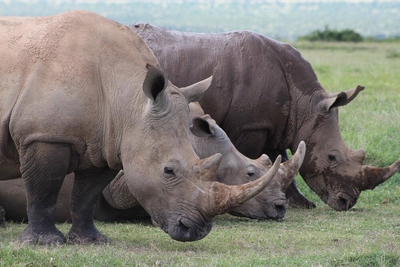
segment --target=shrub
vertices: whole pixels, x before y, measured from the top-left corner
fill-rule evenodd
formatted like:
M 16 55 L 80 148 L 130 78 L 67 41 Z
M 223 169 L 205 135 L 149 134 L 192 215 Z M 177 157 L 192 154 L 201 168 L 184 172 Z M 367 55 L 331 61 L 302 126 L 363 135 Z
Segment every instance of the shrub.
M 300 40 L 315 41 L 329 41 L 350 42 L 359 42 L 363 40 L 362 36 L 358 33 L 353 30 L 349 29 L 345 29 L 341 31 L 333 30 L 332 30 L 327 26 L 324 27 L 326 28 L 322 31 L 320 30 L 316 30 L 307 35 L 299 37 L 298 39 Z

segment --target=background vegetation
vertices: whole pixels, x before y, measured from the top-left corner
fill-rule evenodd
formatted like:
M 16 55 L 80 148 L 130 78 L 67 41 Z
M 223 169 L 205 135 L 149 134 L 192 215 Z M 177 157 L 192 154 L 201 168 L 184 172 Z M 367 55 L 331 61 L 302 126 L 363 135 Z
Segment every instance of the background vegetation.
M 130 0 L 97 1 L 93 0 L 58 0 L 54 1 L 46 0 L 0 0 L 0 15 L 27 16 L 36 16 L 57 14 L 72 9 L 81 9 L 90 10 L 109 18 L 125 24 L 144 23 L 149 23 L 166 28 L 185 31 L 210 32 L 216 32 L 238 30 L 249 30 L 264 34 L 274 39 L 292 41 L 317 29 L 324 29 L 326 24 L 339 31 L 346 29 L 351 29 L 359 33 L 364 37 L 385 38 L 400 36 L 399 18 L 400 14 L 400 4 L 399 0 L 389 1 L 327 1 L 317 0 L 293 1 L 265 0 Z
M 327 25 L 323 31 L 321 30 L 316 30 L 312 32 L 309 34 L 302 36 L 299 37 L 298 40 L 317 41 L 322 41 L 335 42 L 333 41 L 342 42 L 359 42 L 363 41 L 363 37 L 358 33 L 353 30 L 349 29 L 345 29 L 341 31 L 335 30 L 330 29 L 328 25 Z

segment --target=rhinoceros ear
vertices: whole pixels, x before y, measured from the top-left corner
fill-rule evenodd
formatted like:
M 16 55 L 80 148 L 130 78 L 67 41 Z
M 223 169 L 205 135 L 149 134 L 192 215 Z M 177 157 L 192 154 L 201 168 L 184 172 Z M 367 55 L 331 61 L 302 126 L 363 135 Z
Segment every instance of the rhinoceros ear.
M 358 94 L 361 91 L 366 87 L 358 85 L 356 88 L 345 91 L 339 93 L 331 94 L 329 98 L 324 100 L 321 104 L 323 108 L 323 110 L 328 111 L 332 109 L 333 108 L 346 105 L 352 101 Z
M 156 99 L 160 92 L 161 92 L 166 88 L 168 81 L 166 74 L 161 70 L 151 65 L 147 64 L 146 67 L 148 71 L 144 81 L 143 84 L 143 91 L 145 95 L 149 98 L 153 100 L 157 100 Z
M 189 102 L 196 102 L 200 100 L 205 92 L 210 86 L 212 81 L 212 76 L 202 81 L 201 81 L 189 86 L 180 88 L 181 91 Z
M 202 117 L 196 117 L 192 119 L 193 124 L 190 127 L 191 132 L 196 136 L 201 137 L 205 137 L 214 135 L 214 130 L 213 125 L 209 123 L 209 122 L 206 118 Z

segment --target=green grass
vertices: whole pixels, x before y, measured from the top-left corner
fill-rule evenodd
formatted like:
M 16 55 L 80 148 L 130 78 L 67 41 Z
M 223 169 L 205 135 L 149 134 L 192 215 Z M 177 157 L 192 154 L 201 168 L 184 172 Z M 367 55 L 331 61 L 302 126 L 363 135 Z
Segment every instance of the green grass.
M 360 93 L 351 103 L 339 109 L 339 118 L 343 138 L 348 146 L 352 149 L 363 148 L 367 153 L 367 163 L 374 165 L 385 165 L 390 164 L 400 157 L 400 57 L 387 57 L 387 54 L 398 49 L 400 42 L 386 43 L 370 43 L 369 42 L 354 44 L 328 43 L 300 43 L 296 46 L 302 53 L 305 58 L 310 61 L 321 83 L 328 92 L 337 92 L 361 85 L 365 86 L 365 90 Z M 312 48 L 313 44 L 317 48 Z
M 9 223 L 2 229 L 3 239 L 0 243 L 0 266 L 130 266 L 134 265 L 153 266 L 160 264 L 164 266 L 326 266 L 393 266 L 400 265 L 400 257 L 398 249 L 400 245 L 400 206 L 383 203 L 370 208 L 359 207 L 347 212 L 336 212 L 323 204 L 313 210 L 290 210 L 285 219 L 277 222 L 248 220 L 225 215 L 216 218 L 214 229 L 205 239 L 192 243 L 180 243 L 172 240 L 159 229 L 143 223 L 131 224 L 113 224 L 97 223 L 99 229 L 111 238 L 111 244 L 103 246 L 70 246 L 66 245 L 59 247 L 21 247 L 16 241 L 25 225 Z M 64 232 L 68 231 L 69 224 L 62 224 L 58 226 Z
M 110 237 L 111 243 L 103 246 L 25 247 L 16 242 L 26 225 L 7 222 L 5 226 L 0 227 L 0 266 L 214 266 L 400 266 L 400 173 L 384 183 L 373 190 L 363 192 L 354 208 L 346 212 L 336 212 L 323 203 L 305 184 L 301 178 L 297 178 L 298 185 L 305 195 L 317 204 L 317 208 L 312 210 L 289 209 L 284 219 L 279 221 L 260 221 L 238 218 L 227 215 L 217 217 L 212 231 L 205 239 L 191 243 L 182 243 L 174 241 L 161 230 L 146 223 L 97 223 L 98 228 Z M 351 88 L 360 84 L 366 86 L 365 90 L 347 106 L 341 108 L 339 113 L 342 136 L 348 146 L 353 149 L 362 148 L 367 151 L 367 164 L 382 166 L 390 164 L 400 157 L 400 57 L 387 56 L 390 51 L 399 51 L 399 43 L 364 43 L 356 44 L 314 43 L 296 43 L 295 45 L 312 64 L 322 84 L 329 93 Z M 57 225 L 65 234 L 68 230 L 69 224 Z

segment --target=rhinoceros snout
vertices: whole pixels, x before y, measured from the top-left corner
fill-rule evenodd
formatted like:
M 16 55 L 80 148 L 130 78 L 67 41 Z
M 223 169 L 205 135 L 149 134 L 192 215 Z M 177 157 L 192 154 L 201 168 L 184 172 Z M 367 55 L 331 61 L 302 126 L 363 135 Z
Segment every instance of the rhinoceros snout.
M 212 227 L 212 223 L 211 222 L 207 222 L 202 226 L 197 225 L 192 222 L 191 220 L 184 218 L 183 218 L 179 220 L 174 224 L 170 224 L 167 231 L 171 238 L 178 241 L 185 242 L 197 241 L 203 238 L 210 232 Z
M 338 211 L 346 211 L 350 209 L 355 205 L 357 201 L 357 197 L 352 196 L 345 194 L 338 194 L 335 200 L 330 203 L 328 201 L 328 205 Z
M 277 200 L 273 202 L 275 210 L 275 216 L 271 219 L 280 219 L 284 218 L 287 208 L 287 203 L 286 199 L 282 200 Z

